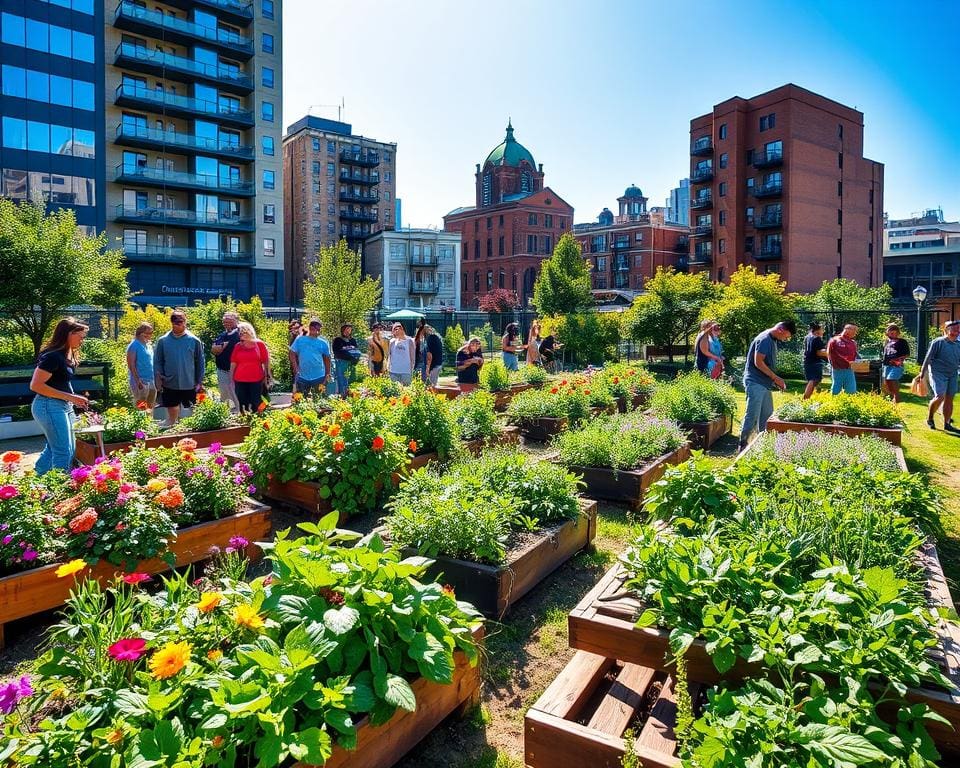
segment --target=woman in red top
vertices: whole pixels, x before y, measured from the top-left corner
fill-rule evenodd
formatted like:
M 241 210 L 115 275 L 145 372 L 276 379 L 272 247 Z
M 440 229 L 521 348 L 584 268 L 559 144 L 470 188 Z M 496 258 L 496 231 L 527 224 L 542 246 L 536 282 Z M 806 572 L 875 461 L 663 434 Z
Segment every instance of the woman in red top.
M 257 338 L 255 330 L 250 323 L 242 322 L 237 325 L 240 339 L 231 353 L 231 377 L 234 383 L 240 411 L 256 411 L 262 402 L 269 402 L 268 390 L 272 383 L 269 352 L 265 344 Z

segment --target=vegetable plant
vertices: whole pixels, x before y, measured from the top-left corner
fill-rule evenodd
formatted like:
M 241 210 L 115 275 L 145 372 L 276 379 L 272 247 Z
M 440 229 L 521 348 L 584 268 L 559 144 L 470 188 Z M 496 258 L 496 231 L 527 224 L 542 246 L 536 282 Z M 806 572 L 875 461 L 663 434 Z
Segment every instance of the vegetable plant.
M 472 392 L 461 395 L 449 403 L 449 410 L 455 432 L 460 439 L 466 441 L 482 439 L 488 439 L 496 435 L 498 431 L 496 414 L 494 408 L 495 401 L 493 395 L 483 390 L 477 389 Z
M 732 416 L 736 408 L 736 395 L 730 384 L 720 379 L 710 379 L 698 373 L 690 373 L 658 386 L 651 399 L 651 410 L 664 418 L 668 418 L 685 425 L 712 421 L 721 416 Z
M 637 469 L 654 459 L 674 451 L 685 442 L 685 436 L 677 423 L 634 413 L 621 416 L 612 416 L 591 421 L 578 430 L 561 433 L 555 439 L 554 446 L 559 449 L 559 462 L 566 466 L 605 467 L 615 469 Z

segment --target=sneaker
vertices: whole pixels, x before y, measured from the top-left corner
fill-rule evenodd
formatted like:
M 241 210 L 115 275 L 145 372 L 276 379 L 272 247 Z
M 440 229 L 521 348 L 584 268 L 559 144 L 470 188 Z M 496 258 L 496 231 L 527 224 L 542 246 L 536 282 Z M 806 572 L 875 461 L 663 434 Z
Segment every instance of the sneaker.
M 960 429 L 959 429 L 951 422 L 946 422 L 944 426 L 944 430 L 954 433 L 960 433 Z
M 936 430 L 936 427 L 934 422 L 931 418 L 926 421 L 927 426 L 932 430 Z
M 748 443 L 742 441 L 738 443 L 738 453 L 743 451 L 748 447 Z

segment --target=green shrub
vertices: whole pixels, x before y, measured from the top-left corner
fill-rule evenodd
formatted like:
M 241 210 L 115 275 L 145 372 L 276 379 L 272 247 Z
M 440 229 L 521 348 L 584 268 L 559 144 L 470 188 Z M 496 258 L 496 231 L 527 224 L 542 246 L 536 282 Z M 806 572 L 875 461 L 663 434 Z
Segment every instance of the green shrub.
M 494 410 L 495 399 L 493 395 L 485 391 L 477 389 L 470 393 L 459 396 L 449 404 L 450 415 L 453 422 L 455 432 L 460 439 L 466 441 L 491 438 L 496 435 L 498 431 L 496 414 Z
M 726 382 L 720 379 L 713 380 L 698 373 L 690 373 L 663 384 L 656 389 L 651 399 L 651 409 L 659 415 L 682 424 L 709 422 L 723 415 L 732 415 L 735 411 L 737 399 L 733 388 Z
M 590 422 L 578 430 L 562 432 L 555 440 L 554 446 L 559 449 L 559 462 L 566 466 L 605 467 L 615 469 L 638 469 L 658 457 L 674 451 L 685 442 L 685 435 L 676 423 L 635 413 L 599 419 Z
M 449 412 L 447 399 L 443 396 L 427 391 L 419 380 L 415 380 L 412 386 L 406 389 L 397 400 L 392 399 L 386 402 L 386 412 L 389 428 L 407 441 L 415 441 L 417 453 L 436 452 L 441 459 L 445 459 L 453 449 L 454 433 L 453 424 Z
M 219 397 L 209 394 L 201 399 L 198 395 L 198 400 L 192 411 L 190 416 L 181 419 L 172 430 L 178 432 L 210 431 L 222 429 L 230 425 L 232 421 L 229 403 L 220 401 Z
M 795 399 L 783 404 L 777 412 L 777 418 L 786 421 L 827 424 L 835 423 L 852 426 L 865 426 L 883 428 L 894 428 L 902 425 L 903 421 L 902 416 L 896 404 L 881 395 L 874 393 L 839 394 L 819 393 L 806 400 Z
M 781 378 L 804 379 L 803 361 L 803 357 L 802 353 L 789 350 L 778 350 L 776 358 L 776 372 Z
M 504 365 L 501 360 L 493 360 L 484 364 L 480 371 L 479 375 L 480 387 L 491 392 L 503 391 L 509 389 L 510 385 L 510 374 Z
M 591 414 L 589 397 L 580 389 L 555 386 L 548 389 L 531 389 L 520 392 L 513 396 L 507 408 L 508 421 L 515 424 L 525 420 L 543 418 L 558 418 L 567 417 L 571 427 L 588 419 Z
M 445 350 L 448 354 L 455 355 L 464 344 L 465 340 L 463 330 L 459 324 L 455 324 L 448 327 L 444 334 L 444 346 Z
M 544 385 L 548 379 L 548 373 L 542 368 L 535 365 L 526 365 L 519 372 L 521 379 L 526 383 L 533 385 Z

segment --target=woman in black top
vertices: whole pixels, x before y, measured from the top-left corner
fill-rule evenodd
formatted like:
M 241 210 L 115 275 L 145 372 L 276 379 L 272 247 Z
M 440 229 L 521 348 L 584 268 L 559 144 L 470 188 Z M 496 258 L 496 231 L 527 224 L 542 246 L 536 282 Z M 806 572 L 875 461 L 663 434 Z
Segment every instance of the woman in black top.
M 475 389 L 479 383 L 479 371 L 484 362 L 481 350 L 481 342 L 479 338 L 473 337 L 458 351 L 456 358 L 457 382 L 461 391 L 469 392 Z
M 36 475 L 42 475 L 53 469 L 69 470 L 73 463 L 75 447 L 73 427 L 74 407 L 86 409 L 89 403 L 87 397 L 74 393 L 71 381 L 79 361 L 79 349 L 88 331 L 88 327 L 69 316 L 58 323 L 50 340 L 42 350 L 29 387 L 35 394 L 31 407 L 32 414 L 44 432 L 47 443 L 35 466 Z
M 824 362 L 827 356 L 826 344 L 823 340 L 824 328 L 820 323 L 810 322 L 809 331 L 804 341 L 803 366 L 806 383 L 803 399 L 809 399 L 817 389 L 824 375 Z

